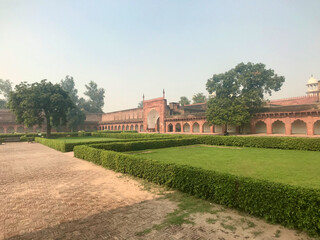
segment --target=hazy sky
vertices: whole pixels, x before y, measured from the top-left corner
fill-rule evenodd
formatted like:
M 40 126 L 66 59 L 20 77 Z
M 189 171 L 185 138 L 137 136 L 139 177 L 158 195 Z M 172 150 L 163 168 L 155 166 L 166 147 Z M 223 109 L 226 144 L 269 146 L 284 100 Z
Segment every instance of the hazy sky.
M 57 0 L 0 0 L 0 79 L 9 79 L 15 84 L 25 81 L 33 82 L 45 79 L 55 83 L 69 75 L 73 76 L 80 94 L 85 90 L 84 85 L 91 80 L 106 89 L 106 94 L 104 111 L 106 112 L 136 107 L 144 92 L 146 99 L 161 97 L 164 87 L 168 101 L 178 101 L 181 95 L 191 98 L 193 94 L 200 92 L 208 94 L 205 88 L 206 81 L 214 74 L 225 72 L 240 62 L 261 62 L 279 74 L 285 76 L 286 81 L 280 92 L 274 94 L 271 99 L 305 95 L 306 83 L 311 74 L 320 79 L 320 0 L 273 0 L 260 1 L 249 0 L 193 1 L 153 0 L 137 1 Z

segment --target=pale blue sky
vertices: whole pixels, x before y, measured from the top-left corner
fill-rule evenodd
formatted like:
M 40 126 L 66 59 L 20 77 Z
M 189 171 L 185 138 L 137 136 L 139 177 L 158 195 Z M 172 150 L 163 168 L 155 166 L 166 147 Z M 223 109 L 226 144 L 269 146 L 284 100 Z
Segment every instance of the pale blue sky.
M 73 76 L 76 82 L 76 86 L 81 94 L 84 90 L 84 84 L 92 80 L 102 87 L 106 89 L 105 112 L 136 107 L 144 92 L 146 99 L 160 97 L 164 87 L 168 101 L 178 101 L 180 96 L 191 98 L 194 93 L 201 92 L 208 94 L 205 88 L 206 81 L 214 74 L 224 72 L 241 62 L 261 62 L 266 64 L 267 68 L 272 68 L 279 74 L 285 76 L 286 81 L 281 91 L 274 94 L 272 98 L 280 98 L 305 95 L 306 83 L 311 74 L 320 79 L 320 0 L 263 0 L 180 1 L 144 1 L 50 0 L 0 0 L 0 79 L 10 79 L 15 85 L 22 81 L 35 82 L 45 78 L 53 82 L 58 82 L 67 75 Z

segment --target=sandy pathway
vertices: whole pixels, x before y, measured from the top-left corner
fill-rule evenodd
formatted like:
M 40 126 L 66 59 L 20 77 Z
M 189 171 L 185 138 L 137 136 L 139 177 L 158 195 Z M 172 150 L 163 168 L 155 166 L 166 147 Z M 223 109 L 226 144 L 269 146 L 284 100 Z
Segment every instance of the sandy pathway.
M 146 191 L 142 191 L 136 181 L 128 179 L 119 178 L 119 174 L 79 159 L 74 158 L 68 154 L 64 154 L 36 143 L 9 143 L 0 147 L 0 239 L 22 235 L 39 230 L 56 226 L 60 224 L 83 219 L 103 213 L 107 213 L 115 209 L 138 204 L 144 201 L 151 201 L 157 196 Z M 46 233 L 46 237 L 42 236 L 38 239 L 49 239 L 61 234 L 73 238 L 72 234 L 78 235 L 77 228 L 61 229 L 59 234 L 55 231 Z M 84 220 L 83 227 L 92 226 L 90 222 Z

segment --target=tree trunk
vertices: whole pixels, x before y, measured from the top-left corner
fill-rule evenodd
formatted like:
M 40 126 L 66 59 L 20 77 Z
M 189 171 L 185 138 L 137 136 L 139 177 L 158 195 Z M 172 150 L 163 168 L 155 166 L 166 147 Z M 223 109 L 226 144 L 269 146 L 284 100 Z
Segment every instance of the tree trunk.
M 46 134 L 46 138 L 50 138 L 51 134 L 51 130 L 50 117 L 46 117 L 46 127 L 47 127 L 46 131 L 47 129 Z
M 227 124 L 225 124 L 224 127 L 224 134 L 227 134 Z

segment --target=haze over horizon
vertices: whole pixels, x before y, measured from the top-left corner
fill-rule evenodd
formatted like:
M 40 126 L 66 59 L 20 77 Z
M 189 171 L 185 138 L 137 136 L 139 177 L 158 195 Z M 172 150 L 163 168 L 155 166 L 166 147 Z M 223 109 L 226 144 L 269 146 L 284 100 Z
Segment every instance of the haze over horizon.
M 144 93 L 146 99 L 161 97 L 164 88 L 168 102 L 179 101 L 180 96 L 187 96 L 190 100 L 193 94 L 201 92 L 208 96 L 205 86 L 206 82 L 212 75 L 227 71 L 241 62 L 265 63 L 266 67 L 274 69 L 277 74 L 285 76 L 286 80 L 280 92 L 274 93 L 270 99 L 285 98 L 305 95 L 307 82 L 311 74 L 320 81 L 320 0 L 252 1 L 248 0 L 230 1 L 101 1 L 79 1 L 63 0 L 51 1 L 29 0 L 0 0 L 0 31 L 2 35 L 0 39 L 0 79 L 8 79 L 18 85 L 21 81 L 34 82 L 44 79 L 57 83 L 67 75 L 73 76 L 80 96 L 85 90 L 85 86 L 91 79 L 106 91 L 104 112 L 136 108 Z

